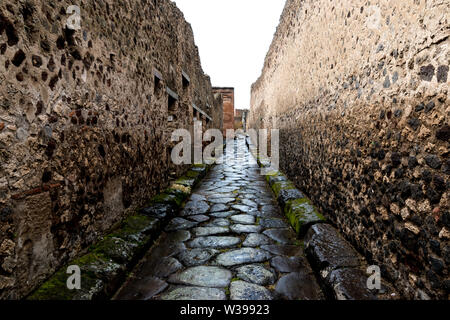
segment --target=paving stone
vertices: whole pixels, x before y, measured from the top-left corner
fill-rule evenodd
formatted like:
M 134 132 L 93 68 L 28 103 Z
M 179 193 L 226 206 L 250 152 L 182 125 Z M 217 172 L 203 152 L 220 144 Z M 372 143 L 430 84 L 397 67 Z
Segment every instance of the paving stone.
M 277 211 L 258 211 L 254 213 L 257 217 L 264 218 L 270 218 L 283 219 L 283 216 Z
M 234 215 L 238 213 L 239 212 L 233 211 L 227 211 L 225 212 L 219 212 L 211 213 L 210 215 L 211 217 L 222 218 L 226 218 Z
M 211 222 L 203 226 L 206 227 L 226 227 L 230 225 L 230 221 L 228 219 L 222 218 L 218 218 L 211 221 Z
M 275 281 L 275 275 L 270 271 L 260 265 L 247 265 L 241 267 L 236 270 L 237 274 L 237 277 L 245 281 L 264 286 L 273 284 Z
M 235 198 L 210 198 L 209 201 L 210 203 L 219 204 L 227 204 L 235 201 Z
M 278 202 L 282 209 L 283 208 L 284 208 L 287 202 L 291 200 L 293 200 L 305 198 L 305 195 L 297 189 L 283 189 L 279 191 L 278 198 L 277 197 Z
M 216 263 L 219 265 L 228 267 L 243 264 L 263 262 L 268 260 L 272 257 L 268 252 L 260 249 L 250 248 L 242 248 L 242 249 L 230 251 L 225 253 L 220 254 L 216 259 Z
M 166 240 L 170 242 L 184 242 L 188 240 L 190 240 L 191 236 L 190 232 L 186 230 L 180 230 L 178 231 L 172 232 L 168 234 Z
M 188 219 L 192 220 L 192 221 L 200 223 L 205 222 L 211 219 L 210 218 L 210 217 L 203 215 L 196 215 L 194 216 L 189 216 Z
M 204 214 L 208 211 L 210 207 L 207 202 L 203 201 L 193 201 L 191 200 L 186 204 L 181 213 L 181 216 L 200 215 Z
M 206 201 L 206 197 L 200 194 L 194 194 L 196 193 L 192 194 L 190 200 L 193 201 Z
M 329 287 L 332 288 L 334 295 L 337 300 L 376 300 L 377 298 L 367 287 L 367 282 L 368 276 L 363 270 L 356 268 L 344 268 L 332 271 L 326 281 Z
M 198 225 L 198 223 L 186 220 L 186 219 L 177 217 L 171 220 L 165 229 L 167 232 L 188 229 L 192 228 Z
M 255 224 L 256 219 L 255 218 L 253 215 L 235 215 L 231 217 L 231 219 L 232 221 L 240 224 L 251 224 L 249 225 Z
M 169 204 L 162 204 L 156 203 L 158 204 L 153 204 L 152 206 L 145 208 L 140 211 L 141 214 L 160 219 L 164 219 L 169 217 L 173 215 L 175 211 L 173 206 Z
M 162 295 L 160 299 L 163 300 L 195 300 L 200 301 L 204 300 L 208 301 L 213 300 L 226 300 L 226 295 L 224 290 L 219 289 L 215 288 L 195 287 L 180 287 Z
M 237 187 L 220 187 L 215 189 L 216 190 L 220 192 L 234 192 L 239 190 L 239 188 Z
M 260 234 L 256 233 L 253 233 L 249 234 L 244 242 L 243 241 L 243 246 L 248 247 L 261 247 L 259 246 L 267 245 L 271 243 L 271 241 L 267 236 Z
M 244 205 L 254 208 L 257 208 L 258 207 L 257 203 L 251 200 L 247 199 L 242 199 L 240 202 Z
M 196 237 L 208 236 L 210 235 L 225 234 L 230 232 L 229 228 L 225 227 L 199 227 L 192 230 Z
M 291 273 L 282 277 L 277 283 L 276 286 L 275 291 L 284 298 L 291 300 L 323 300 L 323 295 L 319 286 L 313 274 L 312 273 L 298 272 L 295 273 Z
M 261 218 L 260 221 L 260 225 L 265 228 L 289 228 L 289 226 L 285 221 L 281 219 L 271 218 Z
M 161 278 L 165 278 L 178 271 L 183 269 L 183 265 L 176 259 L 172 257 L 151 257 L 142 264 L 141 271 L 138 276 L 145 277 L 151 276 Z
M 236 195 L 237 194 L 231 193 L 221 193 L 215 192 L 209 196 L 208 197 L 209 200 L 216 199 L 227 198 L 231 198 L 235 199 Z
M 179 254 L 178 258 L 185 266 L 189 267 L 203 265 L 205 264 L 218 253 L 220 252 L 214 249 L 193 249 L 191 250 L 185 251 Z
M 254 208 L 248 207 L 250 206 L 242 205 L 232 205 L 232 208 L 236 210 L 240 211 L 244 213 L 248 213 L 249 212 L 254 211 Z
M 277 216 L 282 217 L 280 211 L 279 207 L 274 205 L 265 205 L 261 207 L 260 211 L 262 216 L 270 217 L 273 216 Z
M 261 226 L 257 225 L 250 225 L 234 224 L 236 225 L 232 225 L 230 228 L 232 232 L 240 234 L 245 233 L 258 233 L 262 231 L 263 230 Z
M 113 300 L 149 300 L 160 293 L 164 291 L 168 286 L 168 284 L 160 279 L 155 277 L 150 277 L 143 279 L 134 279 L 127 284 L 116 296 Z
M 303 254 L 303 250 L 301 246 L 289 245 L 263 245 L 262 244 L 261 249 L 265 250 L 275 255 L 292 256 L 302 256 Z
M 181 252 L 186 250 L 186 245 L 182 242 L 177 242 L 169 241 L 169 236 L 163 234 L 162 238 L 160 238 L 156 244 L 151 249 L 148 253 L 146 257 L 147 260 L 159 260 L 166 257 L 173 257 L 177 255 Z
M 269 290 L 264 287 L 254 284 L 242 281 L 233 281 L 230 286 L 230 296 L 231 300 L 271 300 L 272 296 Z
M 283 244 L 293 244 L 295 241 L 295 233 L 290 229 L 286 228 L 284 229 L 272 229 L 264 231 L 263 234 L 267 236 L 277 242 Z
M 324 269 L 331 270 L 341 267 L 355 267 L 360 266 L 362 262 L 362 258 L 356 251 L 338 232 L 335 228 L 327 224 L 318 224 L 311 227 L 305 238 L 305 252 L 311 257 L 313 264 L 317 266 L 320 270 Z
M 274 257 L 271 261 L 271 266 L 279 272 L 284 273 L 299 272 L 303 270 L 311 270 L 309 269 L 309 265 L 308 263 L 304 257 L 294 257 L 276 256 L 278 257 Z
M 211 213 L 217 212 L 221 212 L 226 211 L 230 209 L 227 205 L 221 204 L 216 204 L 212 206 L 210 210 Z
M 187 285 L 200 287 L 223 288 L 227 287 L 229 285 L 232 278 L 232 274 L 229 270 L 217 267 L 211 266 L 199 266 L 197 267 L 193 267 L 186 270 L 177 274 L 171 276 L 168 281 L 171 283 Z
M 211 186 L 217 188 L 218 188 L 230 186 L 231 181 L 222 180 L 218 182 L 216 182 Z
M 209 237 L 201 237 L 194 239 L 187 244 L 192 248 L 217 248 L 219 249 L 235 247 L 237 245 L 241 243 L 241 239 L 236 237 L 222 237 L 213 236 Z

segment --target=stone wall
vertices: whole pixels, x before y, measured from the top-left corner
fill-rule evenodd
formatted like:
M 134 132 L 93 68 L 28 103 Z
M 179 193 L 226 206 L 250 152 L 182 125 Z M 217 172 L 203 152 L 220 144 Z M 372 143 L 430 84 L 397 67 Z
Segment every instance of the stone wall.
M 187 167 L 174 167 L 170 160 L 170 135 L 173 128 L 192 128 L 193 104 L 206 112 L 221 113 L 221 101 L 214 98 L 209 77 L 203 73 L 192 30 L 175 4 L 167 0 L 19 0 L 1 0 L 0 6 L 0 298 L 22 298 L 61 265 L 81 252 L 125 216 L 168 185 L 170 177 L 180 175 Z M 67 9 L 71 4 L 81 7 L 81 30 L 71 30 L 66 27 Z M 220 125 L 221 120 L 207 121 L 206 126 Z
M 448 73 L 450 60 L 449 45 L 450 28 L 448 18 L 450 2 L 438 0 L 380 0 L 370 1 L 288 0 L 260 77 L 252 87 L 250 128 L 280 128 L 280 153 L 281 169 L 318 205 L 320 209 L 371 262 L 380 266 L 384 279 L 392 282 L 407 299 L 448 298 L 450 283 L 449 275 L 450 251 L 449 176 L 450 172 L 449 145 L 450 130 L 449 119 Z

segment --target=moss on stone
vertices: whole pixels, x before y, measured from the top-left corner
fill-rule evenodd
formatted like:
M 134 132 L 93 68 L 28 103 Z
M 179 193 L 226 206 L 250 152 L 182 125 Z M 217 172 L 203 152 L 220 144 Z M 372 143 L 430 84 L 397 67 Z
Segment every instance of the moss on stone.
M 186 193 L 179 189 L 169 188 L 164 192 L 170 195 L 175 196 L 174 201 L 176 202 L 174 203 L 177 207 L 181 207 L 181 206 L 185 200 L 189 197 L 190 193 Z
M 186 173 L 186 177 L 191 178 L 192 178 L 196 179 L 200 174 L 200 172 L 191 170 Z
M 73 261 L 56 272 L 50 279 L 45 282 L 26 299 L 29 300 L 58 300 L 56 301 L 87 299 L 92 295 L 104 295 L 103 288 L 103 281 L 98 276 L 93 269 L 86 266 L 101 262 L 105 262 L 104 257 L 93 254 L 89 254 Z M 67 268 L 72 265 L 80 266 L 81 271 L 81 290 L 70 290 L 67 286 L 67 281 L 71 275 L 67 273 Z M 106 272 L 103 268 L 98 270 L 102 272 Z
M 123 221 L 120 227 L 110 234 L 111 237 L 116 237 L 122 239 L 126 241 L 130 241 L 134 242 L 140 246 L 145 246 L 151 236 L 152 231 L 156 231 L 160 226 L 160 222 L 158 219 L 138 214 L 129 217 Z
M 184 193 L 188 195 L 190 195 L 192 191 L 191 187 L 175 183 L 170 187 L 173 189 L 179 190 Z
M 152 204 L 157 203 L 172 204 L 178 207 L 180 207 L 182 202 L 177 195 L 171 194 L 164 192 L 152 198 L 151 202 Z
M 307 198 L 301 198 L 303 199 L 289 200 L 284 208 L 284 212 L 288 219 L 291 225 L 297 233 L 297 234 L 302 235 L 306 230 L 309 225 L 326 221 L 326 220 L 311 203 Z
M 69 290 L 67 287 L 67 280 L 69 275 L 66 273 L 67 267 L 57 272 L 38 289 L 27 298 L 29 300 L 72 300 L 75 294 L 75 290 Z
M 93 248 L 92 253 L 104 255 L 105 257 L 114 261 L 120 264 L 126 264 L 130 263 L 135 256 L 138 250 L 143 246 L 135 242 L 128 241 L 111 235 L 106 237 L 95 246 Z
M 175 181 L 175 184 L 191 188 L 195 185 L 195 179 L 189 178 L 184 176 Z
M 283 175 L 279 173 L 281 172 L 276 171 L 272 171 L 268 173 L 265 176 L 266 181 L 269 183 L 270 183 L 271 179 L 275 177 L 281 176 Z
M 281 190 L 283 190 L 296 189 L 295 185 L 292 182 L 288 181 L 280 181 L 272 184 L 272 189 L 274 193 L 276 196 L 277 198 L 279 195 Z

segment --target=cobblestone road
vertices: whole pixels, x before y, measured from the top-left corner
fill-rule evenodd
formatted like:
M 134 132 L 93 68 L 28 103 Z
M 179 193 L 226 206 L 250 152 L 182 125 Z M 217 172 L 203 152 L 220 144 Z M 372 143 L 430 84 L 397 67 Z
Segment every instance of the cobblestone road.
M 130 300 L 227 300 L 316 299 L 324 298 L 309 265 L 303 254 L 302 245 L 282 215 L 258 166 L 246 147 L 244 138 L 238 138 L 234 143 L 234 151 L 224 155 L 226 161 L 214 167 L 193 194 L 180 214 L 169 223 L 161 237 L 134 271 L 132 276 L 116 295 L 115 299 Z

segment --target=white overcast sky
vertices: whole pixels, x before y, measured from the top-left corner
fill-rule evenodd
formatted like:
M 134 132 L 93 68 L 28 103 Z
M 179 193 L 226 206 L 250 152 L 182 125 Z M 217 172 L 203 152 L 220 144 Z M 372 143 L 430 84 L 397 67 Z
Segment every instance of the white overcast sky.
M 192 25 L 196 43 L 199 48 L 200 56 L 204 72 L 210 76 L 213 86 L 235 87 L 235 108 L 240 109 L 249 108 L 251 84 L 257 80 L 261 73 L 266 55 L 268 51 L 278 24 L 285 2 L 284 0 L 175 0 L 176 4 L 180 8 L 188 22 Z

